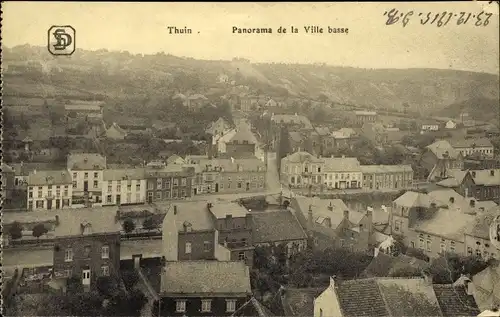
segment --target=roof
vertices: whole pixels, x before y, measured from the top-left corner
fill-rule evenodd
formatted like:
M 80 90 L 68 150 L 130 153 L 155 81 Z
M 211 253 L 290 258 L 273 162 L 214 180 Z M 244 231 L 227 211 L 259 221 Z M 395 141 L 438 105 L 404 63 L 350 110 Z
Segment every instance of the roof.
M 33 171 L 29 173 L 28 180 L 28 186 L 38 186 L 58 184 L 63 184 L 67 185 L 72 183 L 72 178 L 68 170 L 53 170 L 45 171 Z
M 166 162 L 168 163 L 166 164 L 174 164 L 180 162 L 181 164 L 184 163 L 184 159 L 178 155 L 175 154 L 167 158 Z
M 4 213 L 2 217 L 5 224 L 11 223 L 15 221 L 22 223 L 33 223 L 49 221 L 53 220 L 55 223 L 55 216 L 59 216 L 59 225 L 54 227 L 53 235 L 57 237 L 64 236 L 81 235 L 81 230 L 80 225 L 86 222 L 92 225 L 92 233 L 109 233 L 121 231 L 121 223 L 116 221 L 116 212 L 119 207 L 113 206 L 108 207 L 97 207 L 89 208 L 67 209 L 31 212 L 19 212 Z
M 163 221 L 163 230 L 172 230 L 174 225 L 178 231 L 182 230 L 184 223 L 190 223 L 193 231 L 206 230 L 211 230 L 215 229 L 215 225 L 212 219 L 212 217 L 208 210 L 206 201 L 189 201 L 187 202 L 180 202 L 169 205 L 167 213 Z M 175 219 L 175 224 L 172 223 L 172 219 Z M 177 209 L 177 214 L 172 213 Z
M 454 148 L 463 148 L 484 147 L 493 147 L 492 143 L 491 142 L 488 138 L 467 138 L 469 139 L 463 138 L 454 138 L 449 141 Z
M 478 305 L 481 310 L 491 309 L 492 305 L 500 303 L 500 264 L 499 260 L 494 263 L 472 277 L 472 281 L 475 287 L 475 295 L 476 301 Z
M 361 171 L 360 163 L 357 158 L 353 157 L 345 157 L 335 158 L 337 157 L 331 158 L 324 158 L 325 165 L 324 172 L 344 172 Z
M 490 239 L 490 227 L 496 217 L 500 215 L 500 209 L 492 211 L 488 211 L 485 213 L 477 216 L 474 221 L 469 224 L 466 229 L 466 234 L 471 236 L 488 240 Z
M 400 270 L 411 269 L 418 269 L 423 270 L 429 267 L 430 265 L 428 262 L 412 257 L 402 254 L 398 256 L 394 256 L 388 255 L 380 251 L 377 256 L 373 258 L 373 259 L 366 269 L 365 268 L 364 275 L 367 277 L 388 277 Z
M 35 163 L 30 162 L 26 163 L 14 163 L 10 165 L 14 170 L 16 176 L 28 176 L 30 172 L 34 171 L 35 170 L 59 170 L 62 168 L 55 167 L 53 163 Z M 66 168 L 66 166 L 63 167 Z
M 145 169 L 145 173 L 146 177 L 155 177 L 157 176 L 162 177 L 160 176 L 164 174 L 179 173 L 188 173 L 189 166 L 180 165 L 176 164 L 170 164 L 162 168 L 149 167 Z
M 189 163 L 192 161 L 200 165 L 202 169 L 207 166 L 217 167 L 221 167 L 223 172 L 238 172 L 238 167 L 240 167 L 241 171 L 256 172 L 258 171 L 263 172 L 265 171 L 265 163 L 259 159 L 255 157 L 247 158 L 217 158 L 209 159 L 206 157 L 202 158 L 186 157 L 186 161 Z
M 361 165 L 361 171 L 364 173 L 390 173 L 407 172 L 411 172 L 413 171 L 411 165 Z
M 256 243 L 260 243 L 284 241 L 297 240 L 302 240 L 307 239 L 307 235 L 294 215 L 288 209 L 283 211 L 274 211 L 258 212 L 252 213 L 253 229 L 253 241 Z
M 320 159 L 309 153 L 304 151 L 300 151 L 289 155 L 284 158 L 285 162 L 292 163 L 301 163 L 307 161 L 314 163 L 316 162 L 318 163 L 322 163 L 325 161 L 322 159 Z
M 173 99 L 180 99 L 185 100 L 187 98 L 184 94 L 180 93 L 178 93 L 171 98 Z
M 471 171 L 471 175 L 473 176 L 474 181 L 476 185 L 491 186 L 500 186 L 500 169 L 489 169 L 485 170 L 477 170 Z M 493 172 L 493 175 L 490 174 Z
M 13 167 L 10 166 L 4 163 L 2 164 L 1 165 L 1 172 L 4 173 L 14 173 L 14 171 Z
M 65 104 L 65 110 L 68 111 L 93 111 L 100 112 L 103 106 L 104 102 L 100 101 L 73 101 L 69 104 Z
M 161 276 L 161 292 L 169 294 L 204 294 L 208 293 L 213 295 L 230 293 L 235 294 L 251 294 L 250 279 L 249 268 L 241 261 L 234 262 L 218 261 L 184 261 L 180 262 L 167 262 Z
M 210 212 L 218 219 L 222 219 L 226 218 L 226 216 L 230 215 L 234 218 L 239 217 L 245 217 L 249 213 L 247 209 L 243 206 L 239 204 L 232 202 L 216 202 L 218 203 L 213 203 L 211 207 L 210 208 Z
M 377 115 L 377 113 L 373 111 L 355 111 L 355 114 L 358 115 L 372 116 Z
M 133 168 L 129 169 L 107 169 L 103 171 L 103 180 L 105 181 L 122 180 L 138 180 L 145 179 L 145 172 L 144 168 Z
M 384 317 L 389 315 L 387 308 L 377 283 L 376 279 L 357 279 L 359 280 L 335 281 L 335 290 L 342 314 L 345 317 L 358 317 L 362 316 L 373 317 Z M 408 316 L 412 316 L 412 314 L 408 314 Z
M 324 136 L 328 135 L 329 133 L 330 135 L 330 129 L 327 127 L 316 127 L 315 129 L 318 134 Z
M 68 169 L 73 170 L 95 170 L 106 169 L 106 157 L 103 156 L 97 153 L 76 153 L 74 154 L 69 154 L 67 160 L 67 165 Z
M 468 295 L 465 287 L 461 285 L 454 286 L 453 284 L 434 284 L 433 287 L 435 295 L 437 299 L 443 315 L 452 317 L 459 316 L 477 316 L 480 312 L 473 295 Z
M 251 317 L 249 316 L 256 317 L 262 317 L 275 316 L 268 308 L 261 303 L 254 297 L 253 297 L 243 306 L 242 306 L 235 311 L 231 316 L 240 316 Z
M 463 181 L 466 176 L 469 172 L 468 170 L 453 169 L 449 169 L 448 172 L 449 177 L 437 183 L 439 186 L 446 187 L 456 187 L 460 185 Z
M 247 128 L 237 128 L 235 133 L 229 140 L 229 142 L 232 142 L 237 141 L 238 143 L 242 143 L 246 141 L 250 144 L 257 144 L 257 140 L 253 133 Z
M 303 138 L 301 133 L 299 132 L 294 131 L 290 131 L 289 134 L 290 139 L 295 142 L 301 142 Z
M 283 295 L 282 302 L 284 310 L 285 316 L 297 316 L 301 317 L 310 316 L 314 316 L 314 299 L 320 295 L 326 288 L 286 288 Z
M 400 206 L 412 208 L 413 207 L 418 207 L 429 208 L 432 202 L 430 198 L 425 194 L 417 192 L 410 191 L 406 191 L 403 195 L 399 196 L 395 201 L 394 199 L 394 204 Z
M 444 140 L 439 140 L 431 144 L 426 147 L 428 149 L 433 153 L 435 154 L 438 159 L 443 159 L 447 153 L 449 157 L 454 159 L 459 157 L 460 153 L 460 152 L 453 148 L 451 144 L 448 141 Z
M 107 128 L 107 130 L 114 129 L 120 133 L 121 134 L 125 135 L 127 134 L 125 130 L 120 127 L 119 125 L 114 122 Z

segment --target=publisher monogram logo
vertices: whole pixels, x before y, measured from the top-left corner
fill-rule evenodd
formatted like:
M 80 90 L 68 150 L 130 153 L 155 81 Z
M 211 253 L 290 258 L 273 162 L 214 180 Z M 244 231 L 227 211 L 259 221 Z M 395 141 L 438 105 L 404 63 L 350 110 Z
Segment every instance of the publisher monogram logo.
M 72 55 L 75 50 L 75 40 L 76 30 L 71 26 L 68 25 L 64 26 L 53 26 L 49 28 L 48 33 L 48 49 L 51 54 L 56 55 Z

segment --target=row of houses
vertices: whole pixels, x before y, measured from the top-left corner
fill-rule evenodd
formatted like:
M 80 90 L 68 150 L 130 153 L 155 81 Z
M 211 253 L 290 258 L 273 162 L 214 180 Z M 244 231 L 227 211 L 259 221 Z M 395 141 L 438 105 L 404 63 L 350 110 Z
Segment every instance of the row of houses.
M 372 189 L 398 189 L 411 188 L 413 185 L 413 171 L 411 165 L 360 165 L 358 158 L 348 157 L 317 157 L 307 152 L 296 152 L 283 158 L 281 162 L 281 180 L 286 184 L 293 188 L 307 188 L 311 186 L 325 190 L 330 189 L 357 189 L 361 188 Z
M 256 157 L 236 158 L 210 158 L 206 156 L 189 156 L 184 159 L 175 155 L 164 161 L 154 161 L 143 167 L 120 169 L 108 169 L 105 157 L 99 154 L 91 153 L 76 153 L 68 156 L 66 169 L 58 170 L 40 170 L 34 169 L 30 171 L 18 166 L 13 169 L 11 175 L 13 187 L 6 190 L 17 188 L 25 189 L 28 210 L 60 209 L 73 207 L 117 205 L 126 204 L 136 204 L 168 200 L 183 199 L 202 194 L 221 193 L 264 192 L 266 185 L 266 169 L 264 163 Z

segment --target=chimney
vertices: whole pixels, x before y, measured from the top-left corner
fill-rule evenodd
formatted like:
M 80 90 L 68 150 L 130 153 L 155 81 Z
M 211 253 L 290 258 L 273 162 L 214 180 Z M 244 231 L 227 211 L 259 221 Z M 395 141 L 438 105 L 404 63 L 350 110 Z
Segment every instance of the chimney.
M 330 211 L 333 211 L 333 206 L 331 200 L 328 207 L 329 212 Z
M 471 198 L 469 206 L 471 207 L 475 207 L 475 201 L 476 200 L 472 199 Z
M 474 285 L 470 280 L 466 280 L 465 282 L 464 280 L 464 285 L 466 289 L 467 295 L 474 295 Z
M 60 223 L 59 218 L 59 216 L 58 215 L 55 215 L 55 223 L 57 227 Z
M 343 216 L 344 214 L 344 219 L 349 220 L 349 210 L 344 210 Z
M 449 200 L 450 204 L 453 204 L 454 202 L 454 197 L 450 197 Z
M 335 280 L 336 276 L 334 275 L 330 277 L 330 284 L 329 286 L 333 288 L 335 288 Z
M 174 205 L 173 208 L 173 214 L 176 215 L 177 215 L 177 205 Z
M 495 171 L 494 170 L 490 170 L 490 176 L 494 176 L 495 175 Z
M 367 206 L 367 210 L 366 215 L 369 217 L 371 217 L 373 213 L 373 209 L 370 205 L 368 208 Z

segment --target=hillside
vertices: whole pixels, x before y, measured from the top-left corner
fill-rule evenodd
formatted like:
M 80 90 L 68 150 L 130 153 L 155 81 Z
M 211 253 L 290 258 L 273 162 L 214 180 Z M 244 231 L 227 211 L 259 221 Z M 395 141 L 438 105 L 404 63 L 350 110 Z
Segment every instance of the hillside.
M 446 116 L 455 118 L 459 117 L 461 113 L 468 113 L 471 118 L 473 119 L 486 122 L 491 121 L 498 122 L 498 118 L 500 110 L 500 103 L 498 99 L 497 100 L 479 97 L 477 97 L 462 102 L 454 103 L 438 111 L 436 114 L 442 116 Z
M 71 57 L 52 57 L 44 47 L 33 47 L 25 45 L 12 48 L 5 48 L 3 52 L 3 62 L 7 66 L 4 73 L 4 94 L 21 96 L 45 94 L 48 98 L 63 94 L 73 95 L 86 94 L 101 98 L 136 96 L 165 96 L 179 91 L 184 93 L 197 92 L 208 95 L 212 93 L 222 94 L 231 91 L 231 84 L 218 82 L 219 75 L 225 75 L 238 86 L 246 86 L 249 93 L 261 93 L 271 97 L 306 96 L 313 98 L 324 95 L 334 102 L 381 109 L 402 110 L 402 103 L 408 103 L 411 111 L 427 113 L 446 109 L 450 105 L 478 99 L 499 100 L 499 76 L 489 74 L 448 70 L 426 69 L 370 69 L 348 68 L 319 65 L 277 64 L 256 64 L 238 59 L 231 61 L 208 61 L 177 57 L 160 53 L 153 55 L 131 54 L 127 52 L 89 51 L 79 50 Z

